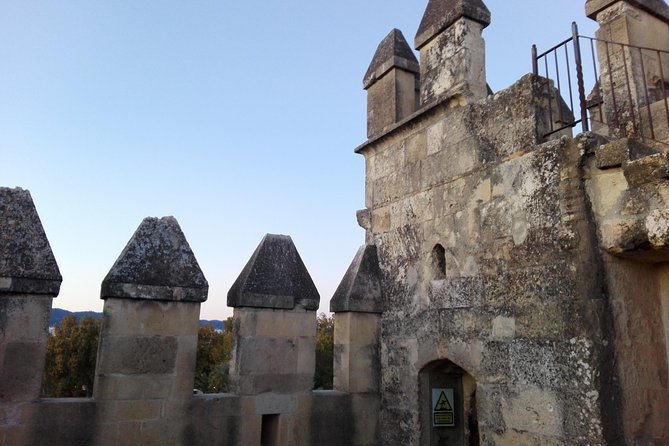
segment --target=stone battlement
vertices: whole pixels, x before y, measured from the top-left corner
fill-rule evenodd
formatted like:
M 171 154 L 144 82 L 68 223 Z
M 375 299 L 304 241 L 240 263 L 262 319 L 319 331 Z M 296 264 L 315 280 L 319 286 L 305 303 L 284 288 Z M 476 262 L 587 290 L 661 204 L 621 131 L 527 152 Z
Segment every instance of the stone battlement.
M 227 295 L 234 312 L 234 346 L 228 394 L 192 395 L 200 302 L 206 301 L 208 284 L 175 218 L 144 219 L 103 282 L 104 315 L 93 396 L 89 399 L 39 399 L 50 303 L 58 293 L 62 278 L 28 191 L 0 187 L 0 446 L 40 444 L 145 445 L 521 445 L 662 444 L 669 443 L 669 159 L 666 150 L 604 127 L 572 137 L 571 128 L 552 134 L 551 111 L 565 105 L 548 80 L 529 73 L 508 88 L 493 94 L 486 86 L 483 30 L 492 20 L 482 0 L 429 0 L 415 40 L 420 63 L 397 28 L 383 38 L 362 81 L 368 95 L 368 139 L 354 150 L 365 158 L 365 207 L 356 214 L 366 238 L 329 303 L 334 316 L 334 391 L 313 391 L 316 319 L 320 296 L 289 236 L 269 235 L 263 239 Z M 600 24 L 600 34 L 652 46 L 654 36 L 669 33 L 668 7 L 662 0 L 586 1 L 587 13 Z M 616 90 L 601 88 L 602 115 Z M 625 106 L 633 110 L 647 105 L 631 94 Z M 625 54 L 603 53 L 598 57 L 624 61 Z

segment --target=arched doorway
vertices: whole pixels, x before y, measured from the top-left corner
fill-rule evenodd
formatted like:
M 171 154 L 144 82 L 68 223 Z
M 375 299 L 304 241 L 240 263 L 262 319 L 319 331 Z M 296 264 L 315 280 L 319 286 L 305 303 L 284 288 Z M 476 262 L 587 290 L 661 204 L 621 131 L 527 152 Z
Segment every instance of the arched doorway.
M 460 367 L 446 358 L 428 363 L 419 373 L 421 429 L 421 444 L 432 446 L 479 446 L 478 424 L 476 405 L 476 383 L 473 377 Z

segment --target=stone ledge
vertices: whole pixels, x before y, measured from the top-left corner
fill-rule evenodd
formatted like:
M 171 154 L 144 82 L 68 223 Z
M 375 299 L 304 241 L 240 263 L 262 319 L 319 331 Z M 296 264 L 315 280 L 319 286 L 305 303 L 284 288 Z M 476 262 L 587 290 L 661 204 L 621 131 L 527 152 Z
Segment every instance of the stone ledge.
M 665 179 L 669 177 L 669 153 L 657 153 L 624 163 L 622 167 L 624 175 L 630 187 L 635 187 L 652 182 Z
M 103 282 L 101 289 L 101 296 L 103 299 L 112 298 L 150 300 L 185 302 L 203 302 L 207 300 L 208 288 L 195 288 L 168 286 L 160 286 L 123 283 Z
M 624 138 L 601 145 L 595 149 L 596 163 L 596 167 L 603 170 L 605 169 L 619 167 L 629 161 L 633 161 L 651 155 L 658 154 L 656 150 L 652 149 L 637 141 Z
M 155 300 L 203 302 L 207 299 L 208 284 L 175 217 L 164 217 L 162 218 L 145 218 L 133 235 L 103 281 L 101 289 L 101 298 L 125 298 Z
M 0 297 L 1 299 L 3 294 L 22 295 L 30 295 L 34 294 L 54 296 L 58 295 L 61 284 L 61 280 L 47 280 L 16 277 L 0 277 Z

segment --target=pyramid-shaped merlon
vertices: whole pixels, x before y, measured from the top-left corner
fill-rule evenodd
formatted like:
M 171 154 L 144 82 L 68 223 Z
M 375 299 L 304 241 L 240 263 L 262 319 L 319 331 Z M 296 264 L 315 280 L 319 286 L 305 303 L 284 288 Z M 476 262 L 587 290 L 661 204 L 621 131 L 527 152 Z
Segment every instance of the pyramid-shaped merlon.
M 382 292 L 376 245 L 367 245 L 360 248 L 357 253 L 334 294 L 330 302 L 330 312 L 349 312 L 382 313 Z
M 491 18 L 490 12 L 482 0 L 429 0 L 429 1 L 415 37 L 415 48 L 419 49 L 436 36 L 460 18 L 465 17 L 482 24 L 484 28 L 490 24 Z
M 286 309 L 292 309 L 297 306 L 309 310 L 316 310 L 319 305 L 320 296 L 291 238 L 285 235 L 267 234 L 261 242 L 229 291 L 227 301 L 229 307 L 248 307 Z
M 406 40 L 401 31 L 397 29 L 393 29 L 381 42 L 378 46 L 371 63 L 364 77 L 363 86 L 366 90 L 386 73 L 393 68 L 400 68 L 415 73 L 419 73 L 419 64 L 415 55 Z
M 60 272 L 29 191 L 19 188 L 4 188 L 0 189 L 0 293 L 46 294 L 54 296 L 58 294 L 62 279 Z
M 103 281 L 101 294 L 101 298 L 122 298 L 156 300 L 204 302 L 207 298 L 208 284 L 190 247 L 175 217 L 165 217 L 163 218 L 145 218 L 135 232 Z

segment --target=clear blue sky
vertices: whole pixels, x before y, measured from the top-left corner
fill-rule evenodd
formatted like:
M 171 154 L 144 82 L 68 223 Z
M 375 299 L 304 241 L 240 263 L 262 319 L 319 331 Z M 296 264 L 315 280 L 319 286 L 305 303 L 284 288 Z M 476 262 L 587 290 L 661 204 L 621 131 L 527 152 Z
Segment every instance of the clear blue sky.
M 154 0 L 0 0 L 0 185 L 30 189 L 63 276 L 61 292 L 53 306 L 74 310 L 101 310 L 100 283 L 144 216 L 176 216 L 210 284 L 209 300 L 201 306 L 203 318 L 220 319 L 232 314 L 226 303 L 226 292 L 266 232 L 291 235 L 321 294 L 321 310 L 327 310 L 331 296 L 365 235 L 356 223 L 355 211 L 364 207 L 364 160 L 352 150 L 366 139 L 366 97 L 361 81 L 378 43 L 394 27 L 401 29 L 411 45 L 427 1 L 371 0 L 247 0 L 242 2 Z M 506 87 L 531 70 L 530 45 L 535 42 L 543 50 L 570 36 L 570 21 L 578 21 L 582 34 L 593 35 L 596 25 L 583 15 L 585 0 L 487 0 L 493 23 L 486 29 L 488 82 L 495 91 Z

